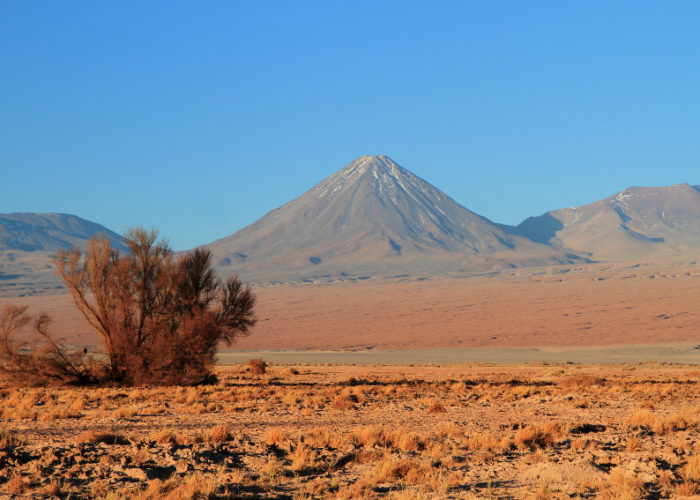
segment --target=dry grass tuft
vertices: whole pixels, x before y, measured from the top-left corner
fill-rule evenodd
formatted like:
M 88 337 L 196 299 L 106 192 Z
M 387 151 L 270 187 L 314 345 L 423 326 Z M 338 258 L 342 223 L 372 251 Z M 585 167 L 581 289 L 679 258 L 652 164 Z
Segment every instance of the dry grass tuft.
M 97 444 L 116 445 L 127 445 L 131 443 L 125 436 L 115 433 L 96 433 L 90 429 L 80 434 L 75 438 L 76 442 L 81 443 Z
M 157 433 L 153 436 L 153 440 L 160 444 L 177 444 L 178 442 L 177 436 L 172 430 L 164 429 Z
M 280 376 L 285 376 L 285 377 L 297 375 L 300 374 L 298 370 L 292 367 L 287 367 L 280 371 Z
M 334 409 L 341 410 L 348 410 L 355 409 L 355 404 L 357 401 L 357 397 L 353 394 L 345 394 L 345 393 L 337 396 L 333 399 L 330 406 Z
M 215 443 L 219 443 L 224 442 L 231 440 L 232 436 L 229 427 L 225 424 L 220 424 L 209 431 L 207 435 L 208 441 Z
M 22 442 L 14 433 L 4 430 L 0 430 L 0 449 L 21 446 Z
M 428 407 L 428 411 L 431 413 L 446 413 L 446 410 L 447 411 L 442 403 L 437 399 L 432 399 L 429 403 Z
M 633 474 L 629 474 L 619 468 L 615 468 L 611 472 L 606 488 L 599 492 L 599 498 L 605 499 L 626 500 L 635 500 L 644 497 L 644 488 L 643 481 Z
M 515 436 L 514 441 L 516 446 L 522 449 L 529 449 L 533 451 L 537 449 L 545 449 L 553 445 L 555 440 L 555 432 L 559 429 L 554 423 L 553 425 L 541 426 L 535 425 L 529 426 L 519 429 Z
M 589 374 L 579 374 L 566 377 L 559 381 L 559 386 L 567 388 L 581 388 L 595 386 L 601 386 L 605 384 L 607 380 L 603 377 Z
M 696 483 L 700 483 L 700 455 L 694 455 L 689 458 L 687 462 L 680 471 L 680 475 L 687 481 L 691 481 Z
M 265 442 L 269 445 L 273 445 L 278 446 L 289 439 L 287 433 L 283 430 L 279 428 L 273 428 L 268 431 L 265 437 Z
M 6 485 L 7 491 L 12 494 L 22 494 L 29 486 L 28 482 L 20 475 L 16 475 L 9 479 Z
M 291 468 L 293 471 L 298 472 L 302 471 L 310 467 L 313 462 L 313 450 L 308 446 L 302 443 L 301 442 L 294 450 L 290 452 L 289 457 L 292 461 Z

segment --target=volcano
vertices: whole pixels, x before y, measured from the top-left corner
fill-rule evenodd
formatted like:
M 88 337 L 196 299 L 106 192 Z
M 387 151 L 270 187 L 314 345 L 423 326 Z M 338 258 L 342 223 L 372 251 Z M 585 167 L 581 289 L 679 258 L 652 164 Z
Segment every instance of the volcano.
M 415 277 L 453 272 L 473 273 L 513 267 L 561 264 L 581 261 L 577 256 L 513 233 L 462 206 L 441 191 L 385 156 L 379 155 L 358 158 L 292 201 L 270 212 L 259 220 L 235 233 L 205 246 L 212 251 L 217 268 L 224 275 L 236 272 L 245 280 L 256 283 L 357 279 L 376 277 Z

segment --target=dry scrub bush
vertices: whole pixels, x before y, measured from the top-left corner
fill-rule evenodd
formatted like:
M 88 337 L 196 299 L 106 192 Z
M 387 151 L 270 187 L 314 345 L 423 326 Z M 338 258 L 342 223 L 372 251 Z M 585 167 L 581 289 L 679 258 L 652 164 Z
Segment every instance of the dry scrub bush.
M 95 381 L 95 377 L 99 372 L 99 368 L 94 359 L 83 350 L 69 352 L 62 346 L 58 342 L 49 331 L 52 319 L 44 313 L 33 319 L 27 312 L 28 307 L 5 304 L 0 312 L 0 372 L 11 382 L 23 385 L 45 385 L 51 383 L 89 383 Z M 32 334 L 26 334 L 26 328 L 32 323 Z M 22 333 L 25 340 L 19 340 L 18 336 Z
M 78 309 L 101 337 L 107 356 L 105 367 L 106 373 L 101 379 L 126 384 L 198 384 L 210 379 L 218 342 L 230 343 L 238 336 L 246 334 L 255 321 L 253 315 L 254 295 L 233 275 L 223 284 L 215 276 L 208 250 L 197 249 L 177 258 L 164 241 L 157 241 L 157 232 L 138 228 L 127 232 L 124 239 L 130 253 L 121 254 L 114 250 L 107 239 L 92 238 L 84 254 L 78 249 L 63 251 L 54 259 L 57 272 L 69 290 Z
M 256 358 L 254 359 L 249 359 L 247 363 L 251 374 L 258 375 L 265 374 L 267 367 L 267 363 L 260 358 Z

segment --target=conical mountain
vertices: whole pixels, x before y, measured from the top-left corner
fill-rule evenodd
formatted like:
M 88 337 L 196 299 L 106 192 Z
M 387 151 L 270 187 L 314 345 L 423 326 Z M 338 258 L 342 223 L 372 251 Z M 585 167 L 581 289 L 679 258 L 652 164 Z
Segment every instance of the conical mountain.
M 267 214 L 256 222 L 232 235 L 206 245 L 213 253 L 218 267 L 224 275 L 234 271 L 249 281 L 262 282 L 349 278 L 353 277 L 432 274 L 453 271 L 479 271 L 521 265 L 540 265 L 566 262 L 575 257 L 507 232 L 497 225 L 461 206 L 444 193 L 400 166 L 386 156 L 361 156 L 296 199 Z
M 686 183 L 663 187 L 631 187 L 607 198 L 585 206 L 550 211 L 540 216 L 527 219 L 516 228 L 516 232 L 537 241 L 571 249 L 578 252 L 587 254 L 596 260 L 627 260 L 692 254 L 700 251 L 700 186 L 691 186 Z

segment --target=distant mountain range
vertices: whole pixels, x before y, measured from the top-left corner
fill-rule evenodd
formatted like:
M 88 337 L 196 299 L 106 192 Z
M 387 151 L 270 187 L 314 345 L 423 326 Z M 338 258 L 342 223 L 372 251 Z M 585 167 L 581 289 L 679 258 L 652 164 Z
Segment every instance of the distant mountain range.
M 115 248 L 126 250 L 121 236 L 101 225 L 69 214 L 45 213 L 41 214 L 31 213 L 0 214 L 0 296 L 13 296 L 30 295 L 51 292 L 61 288 L 60 280 L 55 276 L 50 258 L 62 249 L 68 249 L 74 246 L 84 248 L 93 236 L 99 234 L 106 236 Z
M 40 214 L 34 213 L 14 213 L 10 214 L 0 214 L 0 251 L 44 251 L 55 252 L 60 249 L 67 249 L 77 246 L 83 249 L 89 240 L 96 234 L 103 234 L 109 239 L 112 246 L 122 250 L 126 250 L 121 236 L 101 225 L 69 214 L 47 213 Z
M 235 272 L 251 283 L 282 283 L 351 280 L 398 277 L 417 278 L 455 273 L 474 274 L 511 268 L 574 264 L 592 261 L 617 261 L 691 255 L 700 252 L 700 186 L 681 185 L 653 188 L 632 187 L 603 200 L 584 206 L 556 210 L 527 219 L 516 227 L 497 224 L 463 207 L 445 194 L 383 155 L 360 157 L 292 201 L 272 211 L 254 223 L 229 236 L 203 246 L 213 252 L 217 269 L 223 276 Z M 69 214 L 0 214 L 0 296 L 45 293 L 61 288 L 49 261 L 59 248 L 83 247 L 94 234 L 105 234 L 116 248 L 124 249 L 122 237 L 100 225 Z
M 700 251 L 700 186 L 691 186 L 686 183 L 664 187 L 631 187 L 603 200 L 585 206 L 562 209 L 548 212 L 540 216 L 528 218 L 516 227 L 513 231 L 533 240 L 560 248 L 566 248 L 595 260 L 614 261 L 680 255 Z

